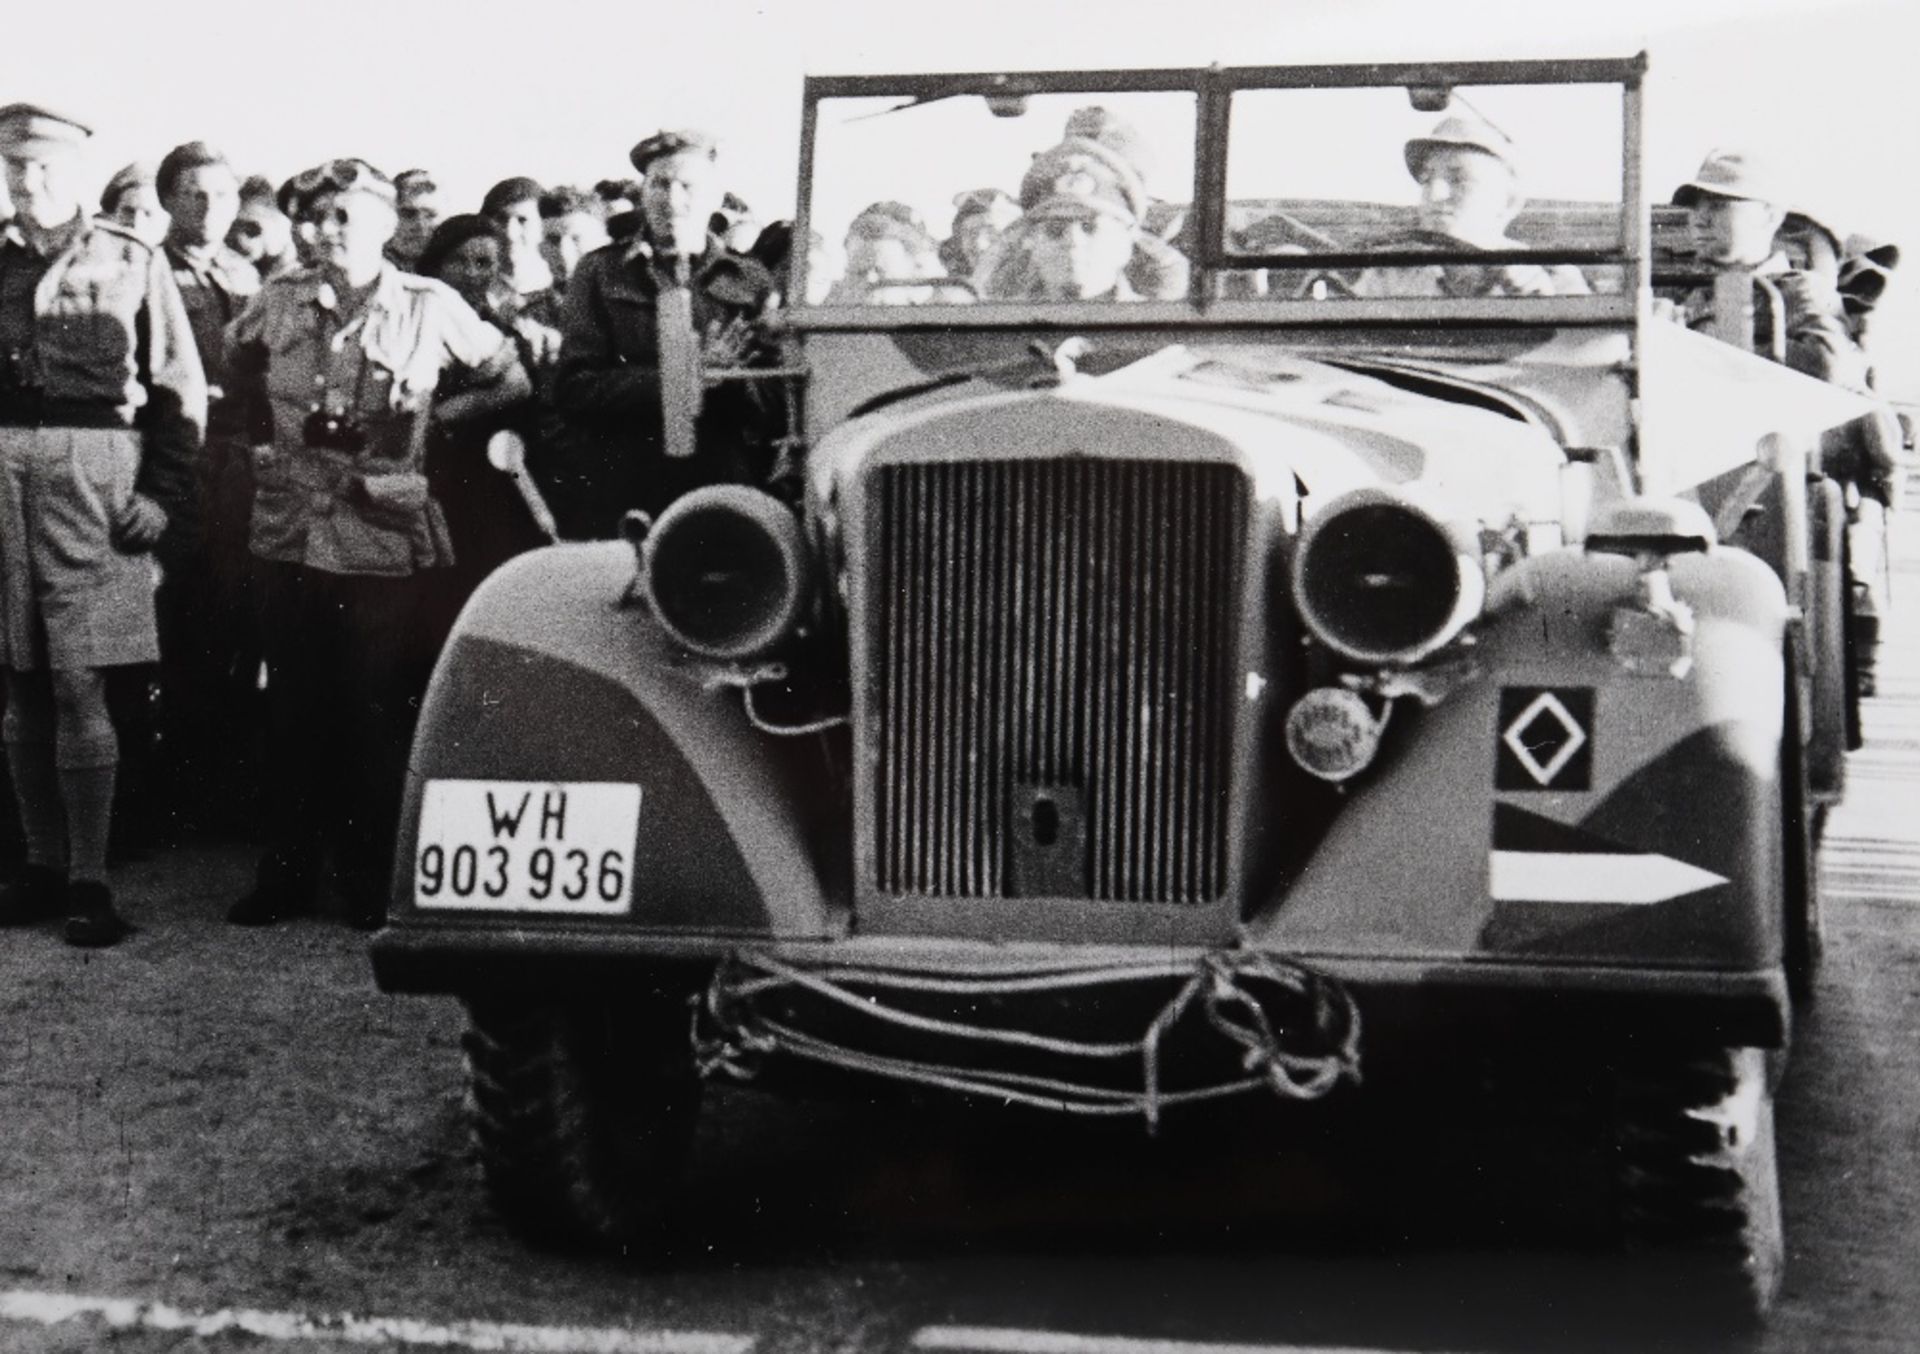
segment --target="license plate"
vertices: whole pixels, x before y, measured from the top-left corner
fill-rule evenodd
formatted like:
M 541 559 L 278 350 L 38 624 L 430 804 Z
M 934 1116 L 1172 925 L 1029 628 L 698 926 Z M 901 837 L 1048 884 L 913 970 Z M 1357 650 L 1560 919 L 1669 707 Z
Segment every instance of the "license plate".
M 617 915 L 629 912 L 642 787 L 628 783 L 435 780 L 425 785 L 414 871 L 414 901 L 418 908 L 561 914 Z

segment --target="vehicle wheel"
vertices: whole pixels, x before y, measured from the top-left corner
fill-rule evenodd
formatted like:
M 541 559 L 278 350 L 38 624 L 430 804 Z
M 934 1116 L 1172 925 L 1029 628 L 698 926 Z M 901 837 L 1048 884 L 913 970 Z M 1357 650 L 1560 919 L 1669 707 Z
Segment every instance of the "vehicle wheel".
M 1811 1001 L 1815 993 L 1817 973 L 1824 953 L 1824 923 L 1818 864 L 1818 852 L 1825 810 L 1812 802 L 1806 774 L 1794 669 L 1790 660 L 1786 687 L 1780 775 L 1782 826 L 1781 878 L 1783 909 L 1783 961 L 1790 995 L 1797 1004 Z
M 1759 1321 L 1778 1294 L 1785 1262 L 1772 1097 L 1766 1054 L 1759 1049 L 1722 1049 L 1696 1054 L 1644 1059 L 1616 1068 L 1613 1115 L 1615 1220 L 1621 1239 L 1631 1250 L 1659 1255 L 1665 1274 L 1678 1282 L 1675 1301 L 1714 1324 L 1747 1325 Z
M 650 1244 L 662 1240 L 698 1109 L 700 1082 L 693 1070 L 683 1014 L 663 1001 L 646 1008 L 588 1003 L 560 1006 L 518 1006 L 507 1003 L 468 1001 L 470 1024 L 462 1040 L 470 1069 L 471 1121 L 487 1188 L 494 1206 L 516 1231 L 552 1245 Z

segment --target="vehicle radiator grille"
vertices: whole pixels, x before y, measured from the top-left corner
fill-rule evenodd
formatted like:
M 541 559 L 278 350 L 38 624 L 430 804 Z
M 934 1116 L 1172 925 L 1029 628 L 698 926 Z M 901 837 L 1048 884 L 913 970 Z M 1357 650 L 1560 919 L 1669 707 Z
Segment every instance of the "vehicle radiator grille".
M 1227 875 L 1231 739 L 1247 488 L 1242 472 L 1230 465 L 1077 459 L 882 466 L 873 481 L 874 571 L 868 614 L 875 885 L 882 893 L 974 897 L 1067 896 L 1120 901 L 1195 903 L 1220 897 Z

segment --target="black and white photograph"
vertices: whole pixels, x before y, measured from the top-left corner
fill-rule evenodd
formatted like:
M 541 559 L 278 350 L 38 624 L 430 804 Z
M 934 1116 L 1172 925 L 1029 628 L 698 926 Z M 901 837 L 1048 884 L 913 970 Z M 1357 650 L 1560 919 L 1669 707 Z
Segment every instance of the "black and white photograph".
M 0 11 L 0 1354 L 1901 1354 L 1920 1346 L 1920 298 L 1901 252 L 1920 245 L 1920 12 L 1899 0 L 1108 0 L 714 0 L 688 5 L 531 0 L 106 0 Z

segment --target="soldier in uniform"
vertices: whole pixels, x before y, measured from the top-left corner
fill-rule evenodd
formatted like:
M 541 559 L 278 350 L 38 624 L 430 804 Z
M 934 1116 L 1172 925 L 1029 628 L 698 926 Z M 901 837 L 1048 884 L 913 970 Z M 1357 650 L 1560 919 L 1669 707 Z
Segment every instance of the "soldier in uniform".
M 1696 253 L 1703 262 L 1717 269 L 1743 268 L 1754 277 L 1754 352 L 1771 354 L 1778 331 L 1785 364 L 1795 370 L 1857 390 L 1865 387 L 1865 361 L 1849 334 L 1838 293 L 1808 273 L 1794 268 L 1775 238 L 1789 215 L 1786 196 L 1758 161 L 1739 150 L 1715 149 L 1708 154 L 1695 177 L 1675 190 L 1673 203 L 1688 209 Z M 1714 290 L 1711 286 L 1695 289 L 1680 301 L 1678 318 L 1697 330 L 1712 327 Z
M 1149 195 L 1132 160 L 1099 139 L 1074 135 L 1034 158 L 1022 181 L 1018 198 L 1024 214 L 1004 234 L 981 268 L 982 297 L 991 300 L 1020 300 L 1132 302 L 1147 299 L 1172 299 L 1186 295 L 1189 269 L 1185 256 L 1141 226 Z
M 1507 232 L 1526 202 L 1512 140 L 1501 130 L 1479 119 L 1457 116 L 1445 118 L 1427 135 L 1409 140 L 1404 147 L 1405 164 L 1420 188 L 1416 235 L 1386 243 L 1385 247 L 1458 248 L 1509 250 L 1523 246 Z M 1580 270 L 1568 265 L 1543 266 L 1524 263 L 1499 266 L 1458 265 L 1369 269 L 1361 274 L 1354 290 L 1363 297 L 1484 297 L 1582 295 L 1591 290 Z
M 404 171 L 394 178 L 397 197 L 398 223 L 395 234 L 386 251 L 388 260 L 409 272 L 415 269 L 418 258 L 443 216 L 440 188 L 428 170 L 416 168 Z
M 261 609 L 268 678 L 270 844 L 251 889 L 227 914 L 234 924 L 263 925 L 314 907 L 325 827 L 336 826 L 350 923 L 371 928 L 381 920 L 407 749 L 433 654 L 419 638 L 422 573 L 453 563 L 445 522 L 423 470 L 431 426 L 483 418 L 526 398 L 532 389 L 511 342 L 442 283 L 400 271 L 382 253 L 397 226 L 396 195 L 391 181 L 363 160 L 335 160 L 299 176 L 295 207 L 314 224 L 316 267 L 269 280 L 227 332 L 229 398 L 239 398 L 250 436 L 255 490 L 249 545 L 260 563 Z M 461 393 L 435 401 L 435 392 L 450 369 L 468 374 Z
M 235 719 L 254 699 L 260 653 L 251 618 L 250 567 L 246 536 L 251 494 L 244 425 L 235 401 L 227 397 L 223 332 L 261 287 L 259 272 L 223 242 L 239 210 L 239 180 L 222 152 L 196 140 L 174 148 L 159 164 L 155 183 L 171 223 L 163 249 L 183 299 L 209 387 L 208 423 L 193 520 L 173 522 L 159 552 L 166 573 L 157 599 L 162 642 L 162 710 L 173 780 L 190 814 L 212 812 L 217 789 L 232 778 L 229 751 L 247 741 Z
M 666 130 L 637 144 L 629 157 L 643 176 L 639 230 L 584 257 L 570 283 L 562 317 L 562 345 L 554 389 L 563 434 L 547 466 L 564 534 L 610 538 L 630 508 L 657 514 L 679 495 L 697 486 L 725 482 L 763 483 L 772 472 L 773 452 L 764 393 L 743 382 L 715 383 L 711 371 L 748 364 L 763 356 L 754 324 L 772 291 L 772 277 L 756 261 L 731 251 L 706 229 L 723 196 L 714 142 L 699 132 Z
M 261 279 L 271 278 L 299 266 L 293 247 L 292 224 L 276 204 L 274 187 L 268 179 L 255 175 L 243 181 L 240 188 L 238 213 L 227 237 L 227 245 L 251 265 Z
M 100 210 L 102 215 L 150 244 L 160 244 L 169 227 L 156 184 L 156 168 L 150 163 L 135 162 L 125 166 L 110 179 L 100 197 Z
M 159 657 L 150 552 L 191 498 L 193 469 L 206 416 L 206 387 L 186 312 L 164 255 L 121 227 L 85 216 L 73 182 L 86 127 L 37 105 L 15 104 L 0 110 L 0 151 L 17 216 L 0 242 L 0 597 L 0 652 L 9 696 L 3 734 L 27 843 L 27 867 L 0 907 L 13 921 L 66 913 L 66 940 L 83 946 L 110 945 L 126 933 L 107 882 L 105 859 L 119 749 L 107 708 L 105 670 Z

